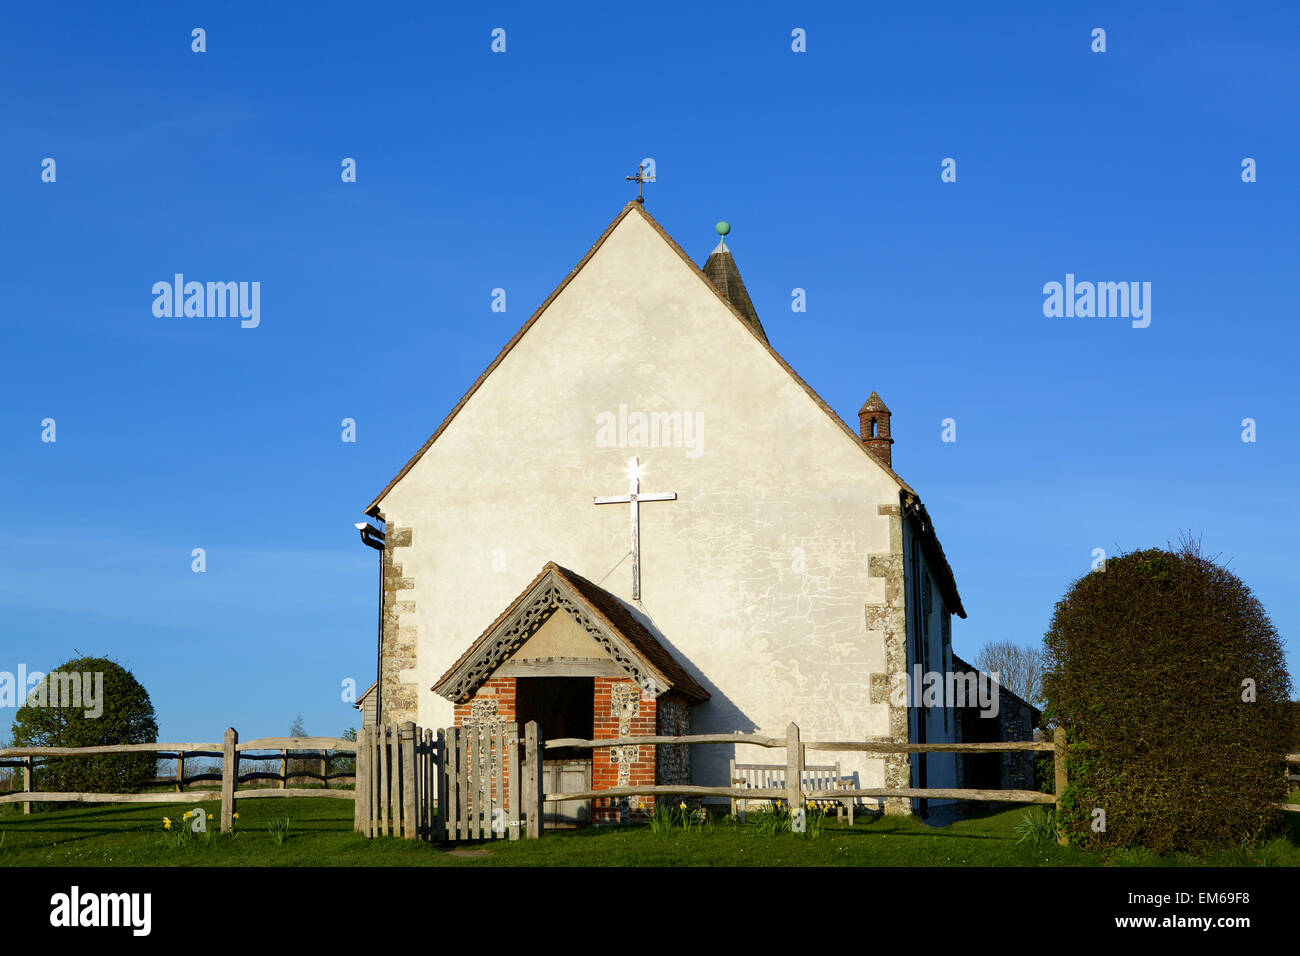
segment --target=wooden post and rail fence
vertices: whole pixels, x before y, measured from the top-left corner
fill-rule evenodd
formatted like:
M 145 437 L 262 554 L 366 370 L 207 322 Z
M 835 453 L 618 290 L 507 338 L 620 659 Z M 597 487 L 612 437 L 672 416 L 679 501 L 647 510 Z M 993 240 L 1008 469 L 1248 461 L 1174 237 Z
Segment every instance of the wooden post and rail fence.
M 236 800 L 275 797 L 322 797 L 353 799 L 353 789 L 329 789 L 331 781 L 354 781 L 355 769 L 331 774 L 329 764 L 337 759 L 354 760 L 357 747 L 356 742 L 334 737 L 267 737 L 240 743 L 236 729 L 227 729 L 222 743 L 152 743 L 79 747 L 0 747 L 0 767 L 15 767 L 23 769 L 23 791 L 0 796 L 0 803 L 23 803 L 24 813 L 31 813 L 31 803 L 170 803 L 221 800 L 221 832 L 229 832 L 233 827 Z M 154 753 L 158 759 L 176 759 L 175 777 L 152 779 L 152 785 L 170 785 L 171 789 L 142 793 L 50 792 L 35 789 L 34 780 L 41 765 L 58 758 L 131 753 Z M 221 757 L 221 771 L 185 775 L 185 760 L 200 757 Z M 239 764 L 278 760 L 282 766 L 279 774 L 256 770 L 240 774 Z M 289 780 L 302 777 L 321 781 L 321 788 L 288 787 Z M 290 770 L 289 760 L 319 762 L 320 773 L 301 768 Z M 220 789 L 189 790 L 190 783 L 220 783 Z M 239 787 L 263 781 L 278 783 L 278 787 Z
M 386 728 L 364 728 L 358 740 L 356 829 L 369 837 L 386 835 L 445 841 L 542 836 L 546 803 L 632 796 L 714 797 L 785 801 L 792 811 L 804 806 L 806 799 L 907 798 L 1056 804 L 1067 783 L 1063 744 L 1048 742 L 1004 742 L 961 744 L 910 744 L 864 741 L 802 741 L 797 724 L 790 724 L 784 738 L 738 733 L 673 736 L 632 736 L 607 739 L 563 738 L 545 741 L 536 722 L 529 722 L 521 735 L 516 723 L 428 731 L 409 723 Z M 561 793 L 545 793 L 542 769 L 546 750 L 713 744 L 782 748 L 787 752 L 783 787 L 709 786 L 689 784 L 626 786 Z M 808 751 L 889 755 L 942 752 L 978 754 L 1053 751 L 1057 793 L 959 788 L 874 787 L 807 790 L 803 783 Z
M 521 736 L 515 723 L 427 731 L 409 723 L 386 728 L 365 728 L 358 741 L 356 829 L 369 837 L 385 835 L 447 841 L 541 836 L 545 828 L 545 803 L 631 796 L 681 796 L 784 800 L 792 811 L 804 806 L 806 799 L 829 800 L 865 798 L 943 799 L 1058 806 L 1068 786 L 1064 734 L 1057 734 L 1055 741 L 914 744 L 868 741 L 802 741 L 798 725 L 791 723 L 784 738 L 738 733 L 673 736 L 632 736 L 607 739 L 563 738 L 545 741 L 536 722 L 527 723 Z M 770 788 L 682 784 L 629 786 L 561 793 L 544 792 L 543 762 L 546 750 L 672 745 L 728 744 L 786 749 L 784 786 Z M 929 753 L 984 754 L 1035 752 L 1053 754 L 1053 793 L 1014 789 L 876 787 L 807 790 L 804 784 L 807 751 L 885 755 Z M 1288 754 L 1287 762 L 1300 765 L 1300 754 Z M 1280 809 L 1300 811 L 1300 805 L 1276 804 Z
M 544 740 L 536 722 L 528 722 L 521 735 L 517 723 L 494 723 L 432 731 L 408 722 L 387 727 L 363 727 L 356 742 L 331 737 L 261 738 L 240 744 L 236 730 L 228 729 L 222 743 L 163 743 L 71 748 L 0 748 L 0 766 L 22 768 L 25 789 L 0 797 L 0 803 L 22 802 L 27 813 L 32 802 L 175 803 L 181 800 L 221 800 L 221 832 L 231 831 L 237 799 L 308 797 L 354 799 L 354 828 L 369 838 L 388 835 L 432 841 L 537 838 L 544 832 L 545 803 L 638 796 L 714 797 L 784 801 L 792 812 L 803 807 L 807 799 L 931 799 L 1057 805 L 1068 786 L 1063 734 L 1054 741 L 914 744 L 877 741 L 803 741 L 797 724 L 791 722 L 784 737 L 739 733 Z M 543 767 L 546 750 L 679 745 L 737 745 L 786 750 L 783 787 L 707 786 L 688 784 L 640 785 L 561 793 L 545 793 Z M 935 753 L 978 754 L 1037 752 L 1053 754 L 1054 792 L 960 788 L 858 787 L 810 791 L 803 785 L 809 753 L 858 753 L 881 756 Z M 46 792 L 33 789 L 34 759 L 134 752 L 151 752 L 178 760 L 174 791 L 131 794 Z M 215 772 L 185 777 L 185 758 L 221 756 L 220 790 L 186 791 L 187 784 L 217 779 Z M 280 759 L 281 773 L 239 772 L 239 762 Z M 320 759 L 321 773 L 290 772 L 289 760 Z M 287 782 L 296 775 L 322 780 L 322 788 L 290 788 Z M 352 772 L 329 774 L 330 760 L 355 757 Z M 355 780 L 355 789 L 328 789 L 330 780 Z M 269 780 L 280 786 L 240 789 L 240 784 Z M 1300 765 L 1299 753 L 1284 755 L 1288 765 Z M 1300 804 L 1275 804 L 1281 809 L 1300 813 Z

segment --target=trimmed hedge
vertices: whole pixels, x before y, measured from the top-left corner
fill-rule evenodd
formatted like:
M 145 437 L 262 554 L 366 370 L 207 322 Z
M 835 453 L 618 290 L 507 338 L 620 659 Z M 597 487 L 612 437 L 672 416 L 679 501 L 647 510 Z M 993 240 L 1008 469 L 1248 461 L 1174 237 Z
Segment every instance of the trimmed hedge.
M 1282 757 L 1295 740 L 1296 728 L 1281 640 L 1261 605 L 1243 582 L 1186 542 L 1177 552 L 1153 549 L 1123 554 L 1075 582 L 1058 605 L 1045 640 L 1049 674 L 1045 677 L 1046 717 L 1066 728 L 1070 785 L 1062 802 L 1061 825 L 1073 843 L 1086 847 L 1145 847 L 1158 853 L 1176 850 L 1195 852 L 1254 841 L 1279 823 L 1280 814 L 1269 805 L 1287 799 Z M 1095 809 L 1105 810 L 1105 832 L 1095 831 Z M 1245 681 L 1253 681 L 1255 701 L 1246 701 Z

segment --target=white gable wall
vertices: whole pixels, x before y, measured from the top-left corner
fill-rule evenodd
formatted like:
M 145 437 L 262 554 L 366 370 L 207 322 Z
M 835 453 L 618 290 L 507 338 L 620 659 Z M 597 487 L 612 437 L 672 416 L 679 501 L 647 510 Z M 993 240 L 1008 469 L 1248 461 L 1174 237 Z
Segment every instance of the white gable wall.
M 784 737 L 787 722 L 798 720 L 806 738 L 861 738 L 888 733 L 887 703 L 870 703 L 869 674 L 886 671 L 882 633 L 866 631 L 864 606 L 884 603 L 884 579 L 868 577 L 868 556 L 889 552 L 888 522 L 877 506 L 898 504 L 898 486 L 819 407 L 643 218 L 630 213 L 470 399 L 434 444 L 379 504 L 388 525 L 412 529 L 412 546 L 399 552 L 415 608 L 401 623 L 417 630 L 419 721 L 428 727 L 452 724 L 452 705 L 428 689 L 551 559 L 631 601 L 627 505 L 593 505 L 592 496 L 627 493 L 626 458 L 641 457 L 644 492 L 677 492 L 678 500 L 641 505 L 642 606 L 668 648 L 714 696 L 692 712 L 694 731 L 751 731 Z M 624 404 L 632 411 L 697 413 L 704 423 L 700 448 L 597 447 L 597 419 Z M 696 783 L 725 784 L 729 746 L 695 747 L 692 760 Z M 838 757 L 866 786 L 883 784 L 879 761 Z M 737 759 L 784 762 L 783 750 L 736 754 Z M 416 411 L 436 421 L 446 409 Z M 495 549 L 505 565 L 494 571 Z

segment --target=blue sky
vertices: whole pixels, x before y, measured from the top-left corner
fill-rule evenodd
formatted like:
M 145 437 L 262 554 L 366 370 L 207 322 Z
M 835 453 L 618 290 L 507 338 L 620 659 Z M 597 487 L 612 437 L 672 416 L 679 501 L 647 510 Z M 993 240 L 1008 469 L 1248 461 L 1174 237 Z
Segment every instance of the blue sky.
M 153 694 L 163 739 L 214 739 L 231 723 L 247 734 L 282 733 L 299 712 L 311 733 L 335 733 L 357 722 L 339 682 L 373 680 L 376 564 L 350 525 L 635 192 L 622 180 L 646 156 L 657 163 L 646 207 L 699 263 L 715 244 L 714 221 L 731 221 L 729 242 L 772 343 L 848 422 L 873 388 L 894 410 L 895 467 L 926 499 L 971 616 L 953 627 L 957 652 L 971 657 L 986 640 L 1038 641 L 1068 583 L 1088 569 L 1093 551 L 1162 545 L 1190 529 L 1252 587 L 1286 639 L 1292 673 L 1300 673 L 1300 595 L 1295 585 L 1297 422 L 1295 297 L 1298 13 L 1224 4 L 926 5 L 924 9 L 791 4 L 747 5 L 741 16 L 720 5 L 310 5 L 155 3 L 124 17 L 107 4 L 11 5 L 0 30 L 2 375 L 0 488 L 12 505 L 0 533 L 0 670 L 49 667 L 79 651 L 125 662 Z M 260 281 L 262 322 L 155 318 L 151 286 L 175 274 Z M 1152 282 L 1152 323 L 1044 317 L 1042 286 L 1069 273 L 1083 280 Z M 340 182 L 341 158 L 357 159 L 357 183 Z M 940 183 L 942 158 L 957 159 L 957 183 Z M 489 310 L 494 287 L 509 290 L 506 314 Z M 343 417 L 358 421 L 357 443 L 339 441 Z M 192 548 L 207 549 L 207 573 L 190 572 Z M 207 30 L 207 53 L 191 53 L 191 28 Z M 807 313 L 790 311 L 792 288 L 807 289 Z M 1241 182 L 1242 158 L 1258 161 L 1258 182 Z M 1107 52 L 1090 52 L 1092 28 L 1107 30 Z M 793 28 L 807 30 L 807 53 L 790 51 Z M 57 182 L 41 182 L 42 158 L 57 160 Z M 489 51 L 494 27 L 506 29 L 506 53 Z M 957 442 L 939 441 L 946 417 L 957 420 Z M 1240 440 L 1245 417 L 1257 420 L 1257 442 Z M 56 419 L 57 442 L 40 441 L 45 417 Z

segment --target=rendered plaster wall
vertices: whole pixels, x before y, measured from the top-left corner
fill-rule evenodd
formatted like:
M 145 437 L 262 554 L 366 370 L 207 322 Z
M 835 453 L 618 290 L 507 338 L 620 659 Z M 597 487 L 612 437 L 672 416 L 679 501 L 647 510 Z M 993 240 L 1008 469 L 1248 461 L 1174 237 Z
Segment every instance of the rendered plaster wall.
M 627 492 L 626 459 L 639 454 L 645 492 L 677 492 L 678 500 L 641 505 L 642 610 L 664 644 L 714 695 L 690 715 L 695 732 L 744 731 L 784 737 L 787 722 L 798 721 L 806 739 L 889 737 L 907 733 L 879 690 L 881 676 L 897 665 L 902 613 L 898 485 L 852 436 L 837 426 L 645 220 L 633 211 L 475 393 L 430 449 L 379 505 L 389 524 L 414 531 L 414 545 L 400 552 L 402 580 L 409 580 L 397 633 L 417 635 L 418 653 L 409 660 L 418 688 L 418 720 L 427 727 L 450 724 L 453 707 L 429 688 L 550 559 L 576 571 L 631 603 L 628 505 L 593 505 L 593 496 Z M 619 415 L 619 408 L 695 416 L 694 448 L 670 441 L 654 447 L 600 440 L 601 416 Z M 690 760 L 696 783 L 725 785 L 732 746 L 695 746 Z M 884 782 L 885 762 L 844 753 L 840 763 L 865 786 Z M 784 752 L 741 748 L 742 761 L 784 762 Z M 449 409 L 435 405 L 403 412 L 425 416 L 431 430 Z

